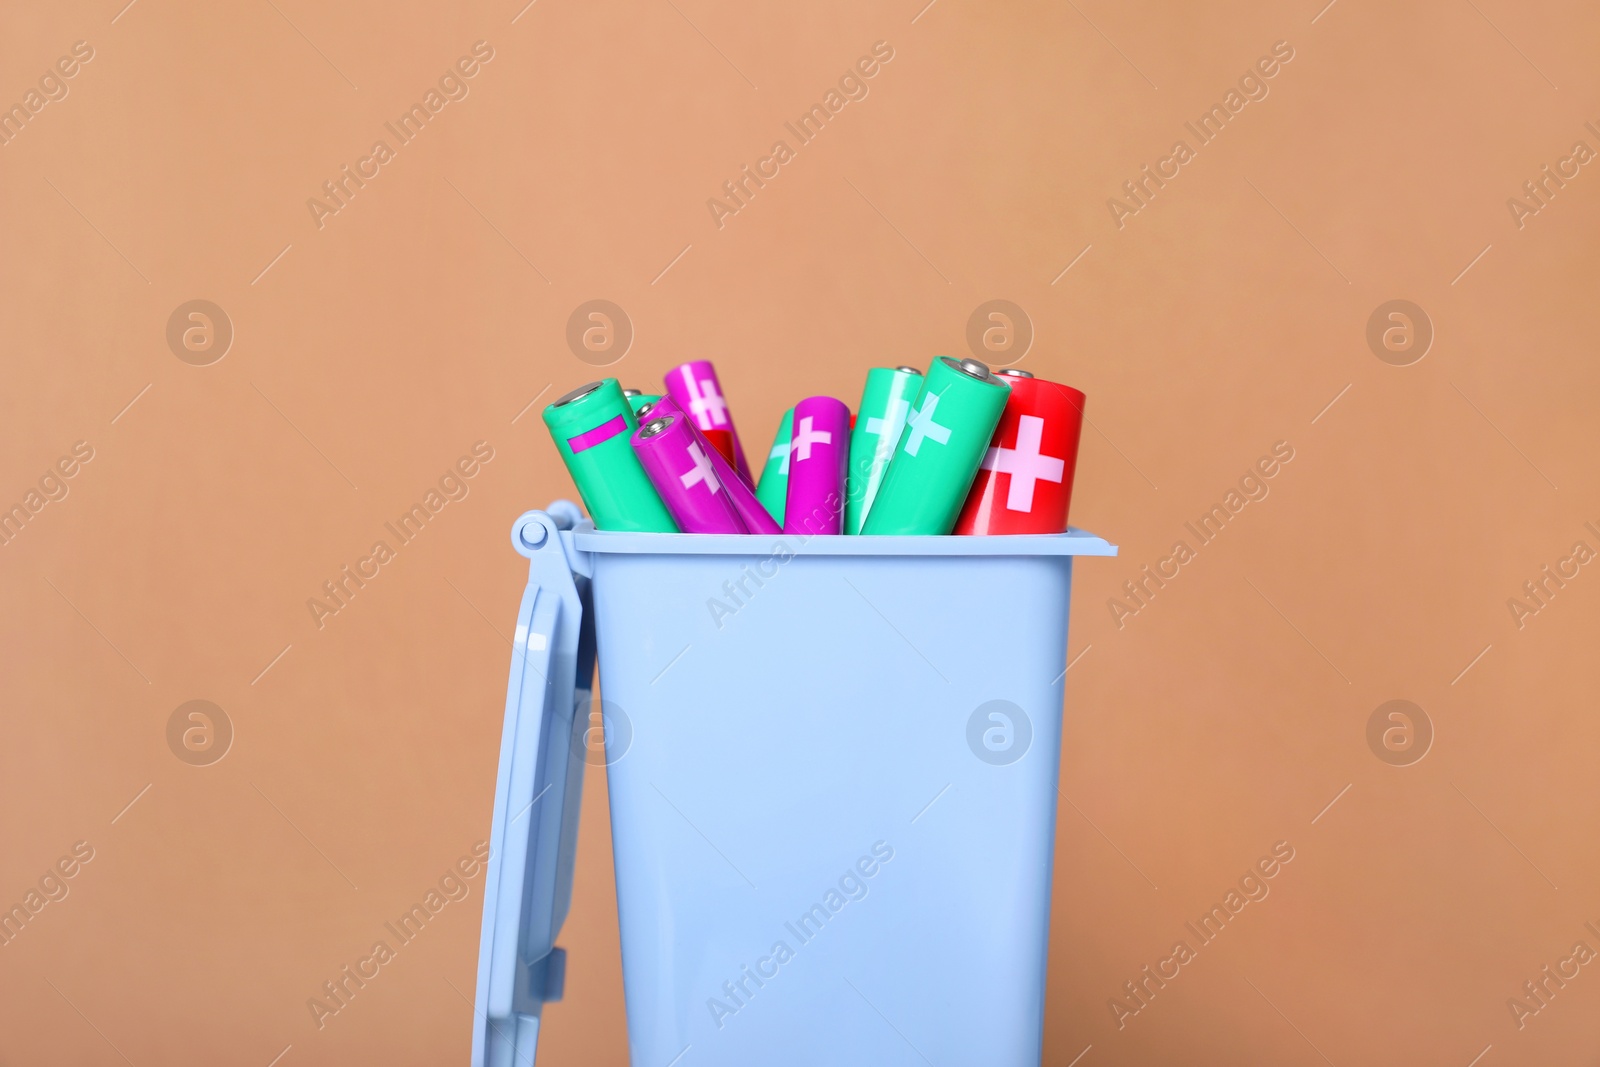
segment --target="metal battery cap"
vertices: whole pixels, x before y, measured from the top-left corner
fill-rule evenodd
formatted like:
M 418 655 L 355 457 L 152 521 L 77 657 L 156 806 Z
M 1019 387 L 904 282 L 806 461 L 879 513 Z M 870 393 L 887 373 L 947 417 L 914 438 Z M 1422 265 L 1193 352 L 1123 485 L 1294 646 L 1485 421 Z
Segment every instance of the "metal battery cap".
M 1008 368 L 999 370 L 995 374 L 1021 378 L 1028 378 L 1030 379 L 1036 377 L 1033 373 L 1025 370 Z
M 969 376 L 982 381 L 991 381 L 993 376 L 988 366 L 980 361 L 973 359 L 962 359 L 957 361 L 949 357 L 944 357 L 951 363 L 954 368 Z
M 647 439 L 655 436 L 666 430 L 673 423 L 673 419 L 670 415 L 651 420 L 639 428 L 638 437 L 642 439 Z
M 564 395 L 552 403 L 551 408 L 558 408 L 574 402 L 594 392 L 602 387 L 604 381 L 595 381 L 579 387 Z
M 902 365 L 894 368 L 894 370 L 918 375 L 922 375 L 922 371 L 916 367 Z
M 634 397 L 643 395 L 640 389 L 625 388 L 622 390 L 624 397 Z

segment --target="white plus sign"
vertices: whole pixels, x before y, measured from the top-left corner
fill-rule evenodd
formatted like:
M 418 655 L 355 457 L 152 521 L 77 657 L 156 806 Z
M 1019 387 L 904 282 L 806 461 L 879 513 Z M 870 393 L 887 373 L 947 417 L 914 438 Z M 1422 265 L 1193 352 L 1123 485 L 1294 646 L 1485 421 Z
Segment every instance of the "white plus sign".
M 811 445 L 832 443 L 831 431 L 813 431 L 814 418 L 809 416 L 801 419 L 799 430 L 794 436 L 790 448 L 790 454 L 799 460 L 808 460 L 811 456 Z
M 790 445 L 786 443 L 776 443 L 769 456 L 769 460 L 776 459 L 781 461 L 779 474 L 789 474 L 790 456 Z
M 896 444 L 904 428 L 910 407 L 909 401 L 902 397 L 891 398 L 890 404 L 884 418 L 869 417 L 866 423 L 866 433 L 878 435 L 880 448 L 886 443 L 891 451 Z
M 905 448 L 906 453 L 913 456 L 917 455 L 924 438 L 929 438 L 941 445 L 949 442 L 950 428 L 936 423 L 934 418 L 939 399 L 938 395 L 930 394 L 924 399 L 922 408 L 910 416 L 908 422 L 911 432 L 907 440 Z
M 1065 469 L 1064 460 L 1042 454 L 1041 445 L 1044 420 L 1040 417 L 1024 415 L 1020 418 L 1016 447 L 1012 449 L 993 447 L 988 449 L 982 465 L 984 469 L 1011 475 L 1006 504 L 1007 509 L 1022 512 L 1031 512 L 1036 480 L 1044 480 L 1059 483 L 1063 480 Z
M 686 372 L 685 379 L 691 397 L 690 404 L 691 412 L 698 418 L 710 411 L 713 424 L 718 427 L 727 424 L 726 404 L 712 380 L 696 380 L 691 373 Z
M 694 469 L 679 476 L 685 490 L 701 482 L 705 482 L 712 494 L 719 492 L 720 485 L 712 465 L 697 443 L 689 443 L 688 453 L 695 463 Z

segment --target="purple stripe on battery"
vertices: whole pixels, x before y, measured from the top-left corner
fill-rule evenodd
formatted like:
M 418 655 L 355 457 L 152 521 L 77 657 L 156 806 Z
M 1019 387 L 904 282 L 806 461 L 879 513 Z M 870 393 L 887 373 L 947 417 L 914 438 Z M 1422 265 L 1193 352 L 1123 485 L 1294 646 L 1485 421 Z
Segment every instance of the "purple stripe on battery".
M 781 527 L 772 518 L 745 479 L 739 475 L 723 455 L 710 445 L 699 430 L 695 429 L 695 434 L 707 454 L 728 497 L 740 519 L 751 533 L 776 534 L 781 532 Z M 673 416 L 689 421 L 673 397 L 665 396 L 651 409 L 650 417 Z
M 576 454 L 598 445 L 626 431 L 626 419 L 622 414 L 617 416 L 589 430 L 568 439 L 567 442 L 572 453 Z
M 849 409 L 841 400 L 820 395 L 803 400 L 795 406 L 789 457 L 789 476 L 783 532 L 794 534 L 838 534 L 842 533 L 846 474 L 850 438 Z
M 653 414 L 633 435 L 630 442 L 640 462 L 669 512 L 685 533 L 748 533 L 719 478 L 711 457 L 716 452 L 681 414 L 670 418 L 669 426 L 648 437 L 645 431 L 666 416 Z

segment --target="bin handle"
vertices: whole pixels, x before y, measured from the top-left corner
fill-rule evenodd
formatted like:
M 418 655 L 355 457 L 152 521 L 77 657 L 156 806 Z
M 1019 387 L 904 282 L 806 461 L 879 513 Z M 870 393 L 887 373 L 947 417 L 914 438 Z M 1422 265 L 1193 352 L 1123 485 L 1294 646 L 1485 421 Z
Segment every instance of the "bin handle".
M 544 511 L 528 511 L 511 528 L 512 547 L 529 560 L 529 576 L 519 610 L 511 660 L 487 866 L 475 1007 L 472 1065 L 480 1067 L 533 1063 L 543 1003 L 562 997 L 566 954 L 554 944 L 570 904 L 585 749 L 573 740 L 575 709 L 588 705 L 595 662 L 589 558 L 572 545 L 572 533 L 593 527 L 574 503 L 557 500 Z

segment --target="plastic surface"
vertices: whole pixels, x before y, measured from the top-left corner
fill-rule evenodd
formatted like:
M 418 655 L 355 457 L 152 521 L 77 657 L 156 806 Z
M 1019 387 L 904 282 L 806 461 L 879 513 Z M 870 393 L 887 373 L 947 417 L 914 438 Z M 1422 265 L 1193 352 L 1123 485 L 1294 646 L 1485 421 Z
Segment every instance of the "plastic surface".
M 558 535 L 559 555 L 589 580 L 606 711 L 608 779 L 631 1062 L 675 1067 L 846 1064 L 923 1067 L 927 1062 L 1017 1067 L 1039 1063 L 1072 557 L 1115 554 L 1115 547 L 1086 533 L 1009 537 L 683 536 L 598 532 L 581 525 Z M 551 930 L 539 901 L 529 910 L 541 947 Z M 506 763 L 502 757 L 495 844 L 499 845 Z M 508 717 L 529 715 L 529 704 L 508 699 Z M 519 519 L 518 529 L 543 524 L 536 512 Z M 514 857 L 491 860 L 491 878 Z
M 569 529 L 593 529 L 571 502 L 558 501 L 546 512 L 526 512 L 512 528 L 513 547 L 530 560 L 530 573 L 517 618 L 493 811 L 476 992 L 472 1054 L 473 1067 L 500 1067 L 533 1062 L 543 1002 L 560 998 L 565 956 L 553 943 L 569 907 L 583 770 L 582 749 L 572 744 L 574 709 L 586 701 L 595 658 L 586 558 L 572 548 Z

